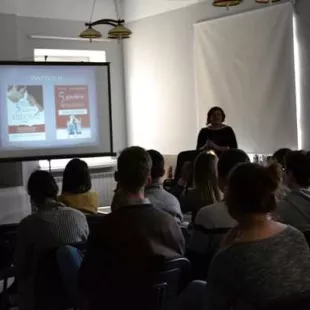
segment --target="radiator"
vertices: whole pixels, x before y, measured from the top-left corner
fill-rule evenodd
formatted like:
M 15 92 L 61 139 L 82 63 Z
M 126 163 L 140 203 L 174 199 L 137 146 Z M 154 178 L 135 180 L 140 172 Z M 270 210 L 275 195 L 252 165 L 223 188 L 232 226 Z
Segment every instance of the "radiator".
M 92 186 L 92 190 L 98 193 L 100 201 L 100 206 L 110 206 L 114 192 L 114 190 L 116 187 L 116 183 L 114 179 L 114 172 L 97 172 L 99 173 L 93 172 L 95 173 L 91 173 Z M 62 186 L 62 177 L 55 177 L 56 181 L 60 189 Z

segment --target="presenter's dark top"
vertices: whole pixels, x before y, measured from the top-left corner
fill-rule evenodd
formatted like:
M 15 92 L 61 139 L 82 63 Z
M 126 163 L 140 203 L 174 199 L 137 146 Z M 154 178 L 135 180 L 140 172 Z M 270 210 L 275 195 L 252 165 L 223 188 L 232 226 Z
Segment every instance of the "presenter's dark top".
M 212 129 L 209 127 L 202 128 L 198 136 L 197 146 L 197 150 L 201 149 L 206 143 L 209 140 L 216 144 L 217 145 L 223 147 L 236 148 L 238 147 L 236 138 L 235 134 L 233 130 L 230 126 L 225 126 L 220 129 Z

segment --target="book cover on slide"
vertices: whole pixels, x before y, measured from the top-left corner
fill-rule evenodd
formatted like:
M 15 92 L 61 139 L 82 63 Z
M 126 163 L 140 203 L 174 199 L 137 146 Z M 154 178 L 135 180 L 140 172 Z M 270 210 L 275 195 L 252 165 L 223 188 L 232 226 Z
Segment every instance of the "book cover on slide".
M 84 139 L 91 138 L 90 117 L 89 104 L 88 85 L 62 85 L 60 86 L 55 86 L 55 94 L 56 116 L 56 134 L 58 140 L 71 139 Z
M 38 141 L 46 139 L 45 126 L 45 118 L 43 96 L 43 89 L 42 85 L 7 85 L 7 106 L 9 142 Z

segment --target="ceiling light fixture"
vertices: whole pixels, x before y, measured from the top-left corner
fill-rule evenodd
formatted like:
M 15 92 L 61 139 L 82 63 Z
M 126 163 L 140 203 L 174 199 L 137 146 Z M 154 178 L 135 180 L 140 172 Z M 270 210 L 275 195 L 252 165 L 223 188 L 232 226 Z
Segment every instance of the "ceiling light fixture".
M 228 7 L 238 5 L 243 1 L 241 0 L 214 0 L 213 5 L 213 6 L 220 7 Z
M 97 0 L 94 0 L 91 13 L 90 22 L 86 23 L 85 22 L 86 29 L 80 33 L 79 37 L 84 39 L 88 39 L 91 41 L 94 39 L 98 39 L 102 37 L 102 34 L 97 30 L 93 28 L 94 26 L 101 25 L 108 25 L 113 27 L 108 33 L 108 38 L 111 39 L 115 39 L 119 40 L 126 39 L 130 38 L 132 34 L 132 31 L 124 26 L 125 22 L 125 20 L 121 19 L 120 18 L 119 10 L 118 9 L 117 0 L 114 0 L 116 15 L 117 19 L 101 19 L 93 22 L 91 21 L 93 17 L 96 1 Z
M 262 4 L 275 3 L 280 1 L 282 0 L 256 0 L 256 2 Z

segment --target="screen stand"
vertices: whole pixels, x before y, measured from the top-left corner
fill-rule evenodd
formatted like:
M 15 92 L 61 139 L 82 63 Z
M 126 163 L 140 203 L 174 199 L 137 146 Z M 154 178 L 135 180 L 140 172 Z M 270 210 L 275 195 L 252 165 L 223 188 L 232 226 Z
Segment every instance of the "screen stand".
M 49 159 L 48 158 L 49 168 L 49 173 L 53 172 L 52 171 L 51 166 L 51 161 L 53 160 Z

